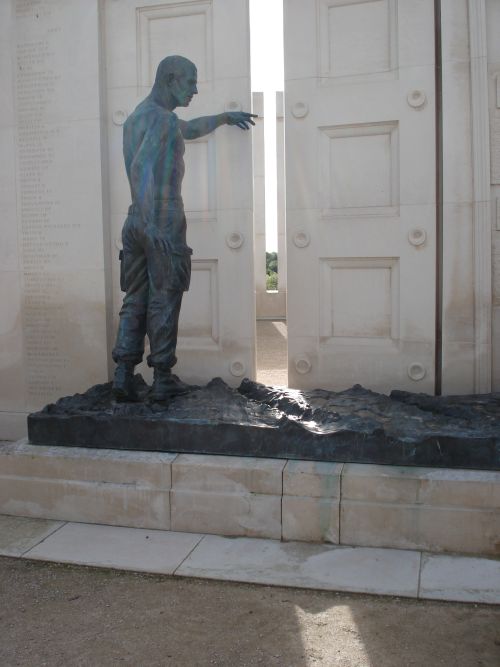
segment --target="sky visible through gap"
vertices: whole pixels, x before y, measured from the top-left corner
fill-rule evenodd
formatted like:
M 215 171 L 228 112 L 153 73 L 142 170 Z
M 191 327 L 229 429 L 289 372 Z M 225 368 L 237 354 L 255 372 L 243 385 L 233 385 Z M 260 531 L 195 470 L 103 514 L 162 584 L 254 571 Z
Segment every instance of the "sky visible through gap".
M 265 169 L 266 177 L 265 182 L 266 194 L 266 248 L 268 252 L 277 251 L 277 212 L 276 151 L 276 106 L 275 101 L 276 91 L 283 91 L 284 81 L 283 33 L 283 0 L 250 0 L 251 87 L 253 92 L 264 92 L 265 134 Z

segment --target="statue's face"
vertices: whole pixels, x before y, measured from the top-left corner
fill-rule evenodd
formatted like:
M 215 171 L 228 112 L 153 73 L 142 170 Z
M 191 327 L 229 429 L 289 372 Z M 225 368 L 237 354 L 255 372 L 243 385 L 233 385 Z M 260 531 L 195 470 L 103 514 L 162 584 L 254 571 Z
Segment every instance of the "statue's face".
M 178 74 L 173 79 L 170 84 L 170 90 L 176 102 L 176 106 L 182 106 L 187 107 L 191 101 L 194 95 L 198 93 L 197 86 L 197 70 L 193 67 L 187 67 Z

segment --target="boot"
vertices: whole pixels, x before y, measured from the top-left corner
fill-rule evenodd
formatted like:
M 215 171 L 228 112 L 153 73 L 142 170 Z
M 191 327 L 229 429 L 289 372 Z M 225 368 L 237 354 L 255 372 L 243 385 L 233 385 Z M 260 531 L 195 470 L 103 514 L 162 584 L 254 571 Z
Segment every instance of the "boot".
M 112 390 L 115 400 L 119 402 L 137 402 L 139 399 L 134 383 L 134 365 L 129 363 L 119 362 L 115 370 Z
M 181 381 L 176 375 L 172 374 L 170 370 L 164 370 L 156 368 L 154 370 L 154 379 L 152 387 L 149 394 L 149 400 L 156 402 L 163 402 L 175 396 L 188 393 L 191 389 L 189 385 Z

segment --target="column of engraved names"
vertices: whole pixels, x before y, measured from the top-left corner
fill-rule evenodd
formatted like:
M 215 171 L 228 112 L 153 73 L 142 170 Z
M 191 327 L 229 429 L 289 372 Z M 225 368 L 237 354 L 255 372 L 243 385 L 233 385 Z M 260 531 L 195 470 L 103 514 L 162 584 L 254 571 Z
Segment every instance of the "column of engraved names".
M 61 350 L 60 332 L 64 317 L 62 293 L 62 275 L 52 270 L 69 244 L 68 225 L 57 221 L 60 201 L 52 183 L 51 170 L 58 167 L 57 143 L 63 128 L 52 119 L 49 123 L 48 109 L 60 85 L 60 77 L 55 68 L 54 42 L 60 27 L 53 24 L 54 12 L 45 0 L 16 0 L 17 39 L 16 44 L 16 103 L 17 109 L 19 215 L 24 281 L 23 317 L 28 399 L 29 404 L 38 405 L 58 394 L 62 388 L 59 379 L 68 362 Z

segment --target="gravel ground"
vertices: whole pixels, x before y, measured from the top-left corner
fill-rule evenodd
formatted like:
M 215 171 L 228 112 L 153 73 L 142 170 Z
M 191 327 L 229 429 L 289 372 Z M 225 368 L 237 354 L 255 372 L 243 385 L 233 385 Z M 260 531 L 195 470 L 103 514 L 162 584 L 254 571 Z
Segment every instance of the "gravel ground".
M 20 666 L 55 667 L 126 665 L 142 666 L 266 666 L 403 667 L 407 666 L 500 667 L 500 607 L 406 600 L 177 578 L 94 569 L 4 558 L 0 558 L 0 667 Z

